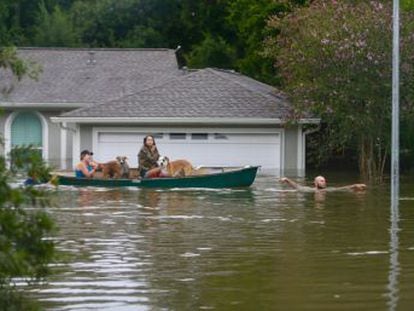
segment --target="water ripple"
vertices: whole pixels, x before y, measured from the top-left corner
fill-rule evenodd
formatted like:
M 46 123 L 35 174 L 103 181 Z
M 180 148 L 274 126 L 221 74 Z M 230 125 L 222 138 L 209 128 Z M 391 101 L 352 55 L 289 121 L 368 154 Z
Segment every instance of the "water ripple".
M 333 310 L 339 308 L 349 310 L 359 309 L 376 310 L 386 309 L 387 298 L 383 295 L 387 287 L 389 227 L 389 211 L 387 191 L 369 193 L 359 196 L 331 193 L 324 198 L 284 188 L 273 175 L 258 178 L 253 187 L 246 189 L 120 189 L 60 187 L 54 194 L 58 206 L 47 210 L 56 219 L 59 229 L 56 237 L 50 238 L 65 255 L 66 262 L 50 264 L 54 274 L 49 277 L 47 283 L 26 284 L 24 280 L 17 280 L 18 286 L 40 301 L 43 309 L 48 310 L 213 310 L 273 310 L 277 305 L 289 310 Z M 404 257 L 398 287 L 400 293 L 408 293 L 414 290 L 414 268 L 412 236 L 414 225 L 414 209 L 405 208 L 402 224 L 405 228 L 397 233 L 404 235 L 400 245 Z M 407 309 L 414 304 L 414 297 L 403 295 L 398 309 Z M 411 185 L 402 201 L 410 202 Z

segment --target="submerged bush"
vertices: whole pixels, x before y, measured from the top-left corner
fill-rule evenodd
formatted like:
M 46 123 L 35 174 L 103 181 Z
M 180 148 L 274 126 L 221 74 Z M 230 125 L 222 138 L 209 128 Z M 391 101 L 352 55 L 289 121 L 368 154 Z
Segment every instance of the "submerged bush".
M 49 169 L 42 160 L 38 153 L 29 147 L 21 147 L 12 150 L 13 164 L 10 170 L 4 156 L 0 156 L 0 286 L 1 306 L 7 306 L 7 310 L 18 309 L 17 305 L 13 306 L 6 302 L 20 301 L 14 293 L 13 287 L 15 278 L 29 282 L 38 281 L 45 277 L 49 272 L 48 264 L 56 258 L 55 243 L 49 238 L 55 229 L 54 222 L 43 208 L 51 205 L 50 197 L 46 191 L 32 185 L 20 186 L 15 182 L 16 173 L 27 173 L 35 182 L 48 177 Z

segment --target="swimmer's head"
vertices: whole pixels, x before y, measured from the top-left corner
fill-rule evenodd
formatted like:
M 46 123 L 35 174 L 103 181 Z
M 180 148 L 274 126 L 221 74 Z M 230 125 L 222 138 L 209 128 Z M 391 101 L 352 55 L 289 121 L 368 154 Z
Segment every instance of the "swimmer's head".
M 326 181 L 324 177 L 322 176 L 316 176 L 314 180 L 314 184 L 317 189 L 325 189 L 327 185 L 326 186 Z

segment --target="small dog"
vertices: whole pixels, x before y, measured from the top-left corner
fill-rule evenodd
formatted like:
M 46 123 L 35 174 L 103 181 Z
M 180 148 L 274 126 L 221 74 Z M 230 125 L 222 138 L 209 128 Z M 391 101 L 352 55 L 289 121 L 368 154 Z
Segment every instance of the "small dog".
M 102 168 L 103 178 L 129 178 L 129 166 L 127 162 L 128 157 L 124 156 L 117 156 L 116 159 L 102 164 Z
M 129 170 L 128 157 L 124 156 L 119 156 L 116 158 L 121 165 L 121 177 L 124 178 L 129 178 Z
M 181 177 L 188 176 L 192 175 L 193 171 L 193 167 L 191 163 L 189 161 L 182 159 L 178 160 L 170 161 L 168 157 L 164 156 L 163 156 L 161 157 L 160 157 L 157 163 L 158 163 L 160 170 L 160 176 L 177 177 Z

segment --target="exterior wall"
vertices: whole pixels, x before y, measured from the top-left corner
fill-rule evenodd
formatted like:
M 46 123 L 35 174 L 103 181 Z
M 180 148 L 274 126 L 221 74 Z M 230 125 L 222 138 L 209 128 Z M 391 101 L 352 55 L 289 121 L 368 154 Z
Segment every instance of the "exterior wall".
M 304 170 L 303 163 L 304 151 L 302 130 L 301 126 L 297 127 L 281 128 L 269 125 L 268 130 L 276 130 L 280 132 L 281 136 L 281 170 L 280 174 L 293 175 L 304 175 Z M 94 128 L 106 128 L 101 124 L 97 125 L 78 125 L 79 131 L 78 138 L 74 137 L 74 156 L 72 164 L 77 163 L 80 151 L 85 149 L 92 150 L 94 141 L 93 139 Z M 181 127 L 178 126 L 165 126 L 155 124 L 150 127 L 140 127 L 136 125 L 119 125 L 113 124 L 111 125 L 107 125 L 108 128 L 116 128 L 120 130 L 128 128 L 132 128 L 149 133 L 153 133 L 167 131 L 171 132 Z M 227 126 L 229 127 L 214 128 L 208 128 L 209 132 L 213 131 L 220 132 L 222 129 L 245 132 L 254 131 L 258 129 L 258 127 L 248 126 L 242 128 L 234 126 Z M 186 132 L 196 132 L 205 131 L 207 127 L 186 126 Z M 141 146 L 137 144 L 137 153 Z
M 5 134 L 5 127 L 6 119 L 9 114 L 4 112 L 5 111 L 0 111 L 0 136 L 1 140 L 4 140 Z M 3 155 L 5 154 L 5 148 L 4 144 L 0 144 L 0 154 Z
M 71 169 L 79 162 L 80 158 L 80 152 L 86 149 L 92 151 L 92 132 L 93 126 L 89 125 L 69 124 L 68 127 L 75 130 L 70 132 L 72 134 L 68 142 L 71 141 L 71 147 L 67 149 L 69 155 L 67 159 L 67 169 Z
M 66 148 L 66 157 L 61 159 L 62 161 L 62 169 L 72 169 L 73 157 L 73 149 L 74 135 L 76 131 L 76 125 L 74 124 L 64 124 L 66 135 L 66 143 L 64 147 L 62 148 Z
M 60 161 L 61 157 L 60 144 L 61 138 L 60 134 L 61 130 L 58 124 L 52 123 L 49 118 L 55 116 L 60 112 L 39 112 L 47 119 L 48 133 L 48 157 L 47 162 L 55 168 L 60 168 Z
M 81 136 L 80 149 L 81 151 L 86 149 L 89 150 L 93 151 L 92 149 L 93 145 L 93 141 L 92 134 L 93 126 L 89 125 L 82 125 L 80 126 Z
M 294 176 L 298 175 L 300 176 L 304 174 L 304 167 L 301 167 L 303 162 L 302 160 L 303 156 L 302 149 L 302 134 L 301 127 L 291 127 L 285 129 L 284 140 L 284 170 L 283 175 L 290 175 Z

